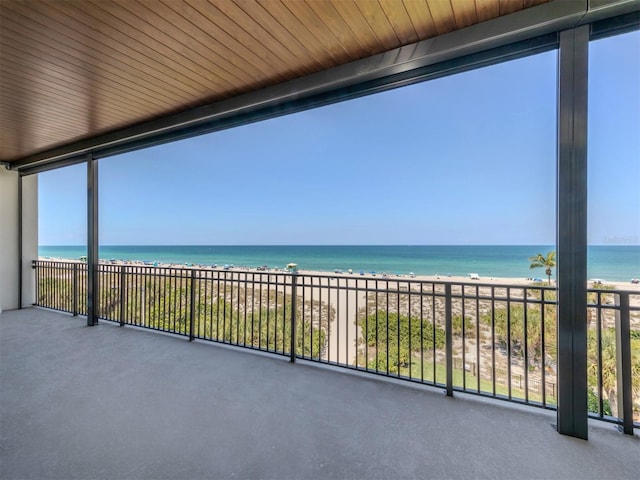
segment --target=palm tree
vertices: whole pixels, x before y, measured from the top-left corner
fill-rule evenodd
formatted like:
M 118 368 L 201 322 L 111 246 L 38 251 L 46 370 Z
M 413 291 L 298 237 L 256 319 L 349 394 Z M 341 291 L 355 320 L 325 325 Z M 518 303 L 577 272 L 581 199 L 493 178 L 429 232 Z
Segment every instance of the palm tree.
M 602 330 L 600 342 L 601 346 L 601 364 L 598 363 L 598 346 L 596 333 L 593 328 L 589 330 L 587 350 L 588 360 L 587 366 L 588 384 L 597 390 L 598 380 L 598 369 L 600 368 L 602 372 L 602 391 L 597 394 L 608 400 L 614 416 L 618 416 L 618 410 L 617 395 L 618 391 L 617 378 L 617 358 L 616 354 L 617 344 L 615 330 L 614 328 L 606 328 Z M 635 403 L 640 395 L 640 351 L 637 347 L 640 343 L 633 338 L 631 340 L 632 344 L 631 367 L 632 371 L 631 382 L 632 397 Z
M 530 263 L 530 269 L 541 268 L 546 268 L 545 273 L 548 277 L 548 283 L 551 284 L 552 268 L 556 266 L 556 251 L 551 251 L 545 256 L 539 252 L 536 256 L 529 258 Z

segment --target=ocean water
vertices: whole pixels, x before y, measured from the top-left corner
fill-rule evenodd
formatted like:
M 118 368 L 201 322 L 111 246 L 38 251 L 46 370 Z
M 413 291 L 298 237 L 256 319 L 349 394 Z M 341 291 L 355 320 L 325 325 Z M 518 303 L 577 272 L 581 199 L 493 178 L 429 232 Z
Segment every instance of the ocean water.
M 236 266 L 256 267 L 263 265 L 283 267 L 288 263 L 297 263 L 300 269 L 326 271 L 337 269 L 370 272 L 370 271 L 406 274 L 410 272 L 423 275 L 465 275 L 476 272 L 482 277 L 544 277 L 544 269 L 529 270 L 528 257 L 553 250 L 552 246 L 484 246 L 100 246 L 100 259 L 155 261 L 163 263 L 217 265 L 232 264 Z M 640 246 L 590 246 L 588 250 L 588 277 L 616 281 L 624 281 L 640 277 Z M 86 254 L 86 246 L 39 246 L 40 257 L 76 259 Z

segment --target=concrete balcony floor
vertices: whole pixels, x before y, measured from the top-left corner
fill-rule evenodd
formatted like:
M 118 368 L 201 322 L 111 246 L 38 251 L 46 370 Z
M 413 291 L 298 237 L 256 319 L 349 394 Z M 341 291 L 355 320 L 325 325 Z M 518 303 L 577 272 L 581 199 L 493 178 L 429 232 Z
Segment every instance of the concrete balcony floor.
M 256 478 L 293 479 L 374 478 L 545 478 L 608 479 L 637 478 L 640 467 L 640 437 L 620 435 L 611 425 L 591 422 L 588 442 L 557 434 L 551 425 L 556 413 L 458 395 L 452 399 L 435 390 L 299 362 L 293 366 L 283 359 L 136 329 L 104 323 L 89 329 L 84 319 L 33 308 L 1 313 L 0 327 L 0 479 L 44 478 L 155 479 Z

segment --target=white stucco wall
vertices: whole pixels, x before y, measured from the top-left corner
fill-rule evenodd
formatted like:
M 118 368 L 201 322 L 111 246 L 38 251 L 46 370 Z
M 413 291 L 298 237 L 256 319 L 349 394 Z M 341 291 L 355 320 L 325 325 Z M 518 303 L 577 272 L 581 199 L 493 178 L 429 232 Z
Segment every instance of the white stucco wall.
M 18 237 L 18 190 L 19 176 L 17 172 L 0 167 L 0 308 L 4 310 L 19 308 L 18 296 L 19 292 Z M 30 306 L 35 300 L 35 289 L 33 271 L 30 266 L 32 260 L 37 258 L 37 176 L 30 176 L 23 179 L 23 306 Z

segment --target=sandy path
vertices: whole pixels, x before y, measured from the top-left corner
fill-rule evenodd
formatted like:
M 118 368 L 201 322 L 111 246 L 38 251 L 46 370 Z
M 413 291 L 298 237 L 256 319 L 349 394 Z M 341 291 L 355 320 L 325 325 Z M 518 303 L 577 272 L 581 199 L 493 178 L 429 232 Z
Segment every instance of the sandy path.
M 320 301 L 325 312 L 331 312 L 330 318 L 326 352 L 324 352 L 323 359 L 337 363 L 355 365 L 357 357 L 357 350 L 356 343 L 361 331 L 355 324 L 358 310 L 365 306 L 366 299 L 364 290 L 356 290 L 356 280 L 351 278 L 327 277 L 312 277 L 304 279 L 304 283 L 300 282 L 297 289 L 299 301 Z M 363 288 L 364 282 L 359 282 L 358 288 Z

